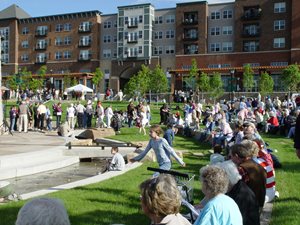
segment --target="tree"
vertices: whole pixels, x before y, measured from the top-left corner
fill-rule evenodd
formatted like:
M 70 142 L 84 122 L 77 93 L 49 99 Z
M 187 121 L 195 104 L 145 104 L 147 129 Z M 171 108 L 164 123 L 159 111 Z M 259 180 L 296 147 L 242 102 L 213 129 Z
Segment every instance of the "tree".
M 65 89 L 71 87 L 71 79 L 69 74 L 65 74 L 67 75 L 64 75 L 63 81 L 64 87 Z
M 144 94 L 150 90 L 149 87 L 151 72 L 148 66 L 142 65 L 141 68 L 142 69 L 137 72 L 139 73 L 130 78 L 126 85 L 125 86 L 124 92 L 129 95 L 133 96 L 135 95 L 139 96 L 143 96 Z
M 206 74 L 208 73 L 201 72 L 200 76 L 197 82 L 197 85 L 202 94 L 202 100 L 203 98 L 203 92 L 208 92 L 210 89 L 210 79 L 208 75 Z
M 247 91 L 251 91 L 253 89 L 254 85 L 254 72 L 249 64 L 248 64 L 244 66 L 243 79 L 243 86 L 246 92 Z
M 282 78 L 283 84 L 286 90 L 287 90 L 290 92 L 295 92 L 299 90 L 300 79 L 300 75 L 299 66 L 296 64 L 292 64 L 294 65 L 289 65 L 288 67 L 283 70 Z
M 168 80 L 165 73 L 164 72 L 158 64 L 152 72 L 150 78 L 149 86 L 149 90 L 150 90 L 155 93 L 162 93 L 167 91 L 168 89 Z
M 39 76 L 39 81 L 34 81 L 38 87 L 36 90 L 38 89 L 42 89 L 44 86 L 45 76 L 47 72 L 47 66 L 43 65 L 44 66 L 41 66 L 39 70 L 38 69 L 37 73 Z
M 100 68 L 96 68 L 95 72 L 93 73 L 94 75 L 92 79 L 92 83 L 96 86 L 96 91 L 97 93 L 100 92 L 100 85 L 102 80 L 104 76 L 104 75 Z
M 189 72 L 189 76 L 185 78 L 184 79 L 185 82 L 188 87 L 194 91 L 195 91 L 196 87 L 196 82 L 195 82 L 198 75 L 198 68 L 196 60 L 193 57 L 192 62 L 191 68 Z
M 268 94 L 272 93 L 274 88 L 274 82 L 272 78 L 267 72 L 263 72 L 260 77 L 259 82 L 259 90 L 262 95 L 262 96 L 266 96 Z
M 210 86 L 210 90 L 211 94 L 214 99 L 214 101 L 218 98 L 223 95 L 224 92 L 223 87 L 223 83 L 221 78 L 221 74 L 217 72 L 214 72 L 212 76 L 210 77 L 209 82 Z

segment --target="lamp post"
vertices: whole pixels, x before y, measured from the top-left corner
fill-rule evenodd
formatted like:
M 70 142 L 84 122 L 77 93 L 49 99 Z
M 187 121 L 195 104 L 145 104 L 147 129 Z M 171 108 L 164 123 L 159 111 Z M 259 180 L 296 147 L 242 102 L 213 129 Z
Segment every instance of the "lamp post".
M 233 68 L 231 71 L 230 69 L 231 81 L 231 86 L 230 84 L 231 90 L 230 89 L 231 93 L 230 98 L 232 99 L 230 99 L 231 101 L 234 97 L 234 93 L 233 95 L 234 91 L 233 86 L 234 81 L 233 83 L 234 79 L 235 71 Z
M 1 89 L 2 85 L 2 42 L 3 38 L 4 37 L 0 36 L 0 123 L 2 124 L 4 120 L 3 115 L 3 111 L 2 96 L 2 87 Z M 0 127 L 1 131 L 0 133 L 2 133 L 3 126 Z

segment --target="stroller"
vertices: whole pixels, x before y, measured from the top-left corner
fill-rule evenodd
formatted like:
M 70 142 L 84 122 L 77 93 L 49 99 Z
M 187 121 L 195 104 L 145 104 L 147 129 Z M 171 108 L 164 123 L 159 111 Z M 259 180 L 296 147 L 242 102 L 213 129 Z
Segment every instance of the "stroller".
M 183 173 L 172 170 L 165 170 L 157 168 L 147 167 L 147 170 L 162 173 L 169 174 L 173 176 L 174 176 L 178 188 L 181 194 L 182 198 L 182 200 L 181 205 L 187 208 L 190 214 L 188 219 L 193 223 L 195 221 L 199 214 L 195 209 L 192 204 L 193 204 L 193 186 L 195 174 Z

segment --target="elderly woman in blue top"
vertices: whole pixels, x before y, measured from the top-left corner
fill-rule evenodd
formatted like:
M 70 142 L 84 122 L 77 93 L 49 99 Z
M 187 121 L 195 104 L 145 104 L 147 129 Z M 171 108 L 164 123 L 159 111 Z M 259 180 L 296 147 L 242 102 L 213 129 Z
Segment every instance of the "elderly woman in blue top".
M 185 166 L 185 164 L 181 158 L 177 155 L 173 149 L 164 138 L 161 138 L 160 135 L 162 134 L 162 130 L 159 125 L 152 125 L 150 129 L 149 135 L 151 139 L 150 140 L 147 146 L 143 152 L 139 155 L 130 160 L 132 162 L 139 161 L 143 159 L 147 154 L 151 148 L 154 150 L 157 160 L 160 169 L 169 170 L 171 169 L 171 158 L 170 160 L 171 155 L 175 158 L 177 162 L 183 166 Z
M 223 169 L 217 166 L 212 165 L 201 168 L 200 173 L 200 179 L 202 183 L 202 191 L 205 196 L 206 203 L 201 211 L 199 216 L 193 225 L 243 225 L 242 216 L 238 207 L 234 200 L 223 193 L 226 193 L 228 189 L 229 181 L 228 177 L 226 173 Z

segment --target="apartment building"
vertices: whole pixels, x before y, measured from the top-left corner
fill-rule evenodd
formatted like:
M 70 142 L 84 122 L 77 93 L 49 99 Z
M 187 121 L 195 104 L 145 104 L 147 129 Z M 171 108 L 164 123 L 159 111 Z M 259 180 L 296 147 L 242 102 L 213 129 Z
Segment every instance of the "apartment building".
M 15 5 L 0 11 L 0 33 L 4 38 L 2 45 L 3 52 L 2 59 L 5 64 L 2 70 L 3 76 L 17 73 L 19 68 L 26 68 L 35 74 L 41 65 L 46 65 L 52 75 L 68 75 L 75 76 L 91 85 L 89 79 L 82 76 L 93 72 L 99 66 L 104 74 L 103 91 L 107 86 L 116 90 L 122 89 L 130 77 L 137 73 L 143 64 L 148 65 L 152 70 L 158 63 L 172 81 L 172 89 L 188 89 L 182 77 L 188 74 L 193 58 L 197 61 L 199 72 L 206 72 L 211 74 L 215 71 L 221 73 L 226 91 L 238 91 L 242 89 L 242 74 L 244 65 L 250 64 L 254 70 L 256 83 L 262 71 L 268 71 L 272 76 L 275 82 L 275 90 L 281 90 L 280 79 L 282 69 L 290 64 L 299 63 L 300 59 L 300 32 L 299 27 L 300 1 L 294 0 L 238 0 L 227 3 L 209 4 L 205 1 L 178 3 L 173 8 L 157 9 L 150 3 L 124 6 L 119 6 L 114 14 L 103 15 L 98 11 L 72 13 L 39 17 L 32 17 Z M 62 87 L 62 76 L 56 78 L 55 86 Z

